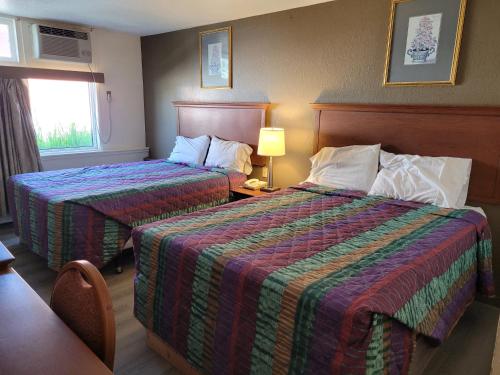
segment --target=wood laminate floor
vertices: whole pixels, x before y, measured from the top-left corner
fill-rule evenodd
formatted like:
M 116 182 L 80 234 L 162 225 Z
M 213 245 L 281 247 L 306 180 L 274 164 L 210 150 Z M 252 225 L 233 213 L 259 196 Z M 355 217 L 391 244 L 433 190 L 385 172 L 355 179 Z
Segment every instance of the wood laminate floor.
M 125 271 L 121 274 L 116 274 L 112 266 L 105 267 L 102 271 L 111 293 L 116 318 L 117 340 L 115 363 L 115 374 L 136 374 L 147 375 L 152 374 L 176 375 L 180 374 L 162 358 L 146 346 L 145 339 L 145 330 L 133 316 L 133 278 L 134 274 L 133 255 L 131 251 L 126 251 L 123 261 Z M 449 338 L 434 355 L 425 372 L 426 375 L 441 375 L 445 374 L 462 375 L 490 375 L 491 364 L 499 313 L 499 309 L 476 301 L 467 311 Z M 11 225 L 1 224 L 0 229 L 0 239 L 16 258 L 14 265 L 16 270 L 48 304 L 56 273 L 48 268 L 44 259 L 28 251 L 20 244 L 12 229 Z

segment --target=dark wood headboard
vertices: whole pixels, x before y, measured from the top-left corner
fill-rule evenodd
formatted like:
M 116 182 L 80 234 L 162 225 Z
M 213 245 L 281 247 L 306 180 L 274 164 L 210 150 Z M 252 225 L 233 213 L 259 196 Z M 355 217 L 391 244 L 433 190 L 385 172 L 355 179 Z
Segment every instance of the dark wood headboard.
M 390 152 L 431 156 L 446 156 L 470 158 L 473 160 L 468 201 L 479 203 L 500 204 L 500 107 L 449 107 L 433 106 L 330 104 L 312 104 L 315 114 L 315 152 L 325 146 L 334 146 L 338 147 L 359 144 L 372 144 L 381 143 L 383 149 Z
M 257 155 L 257 148 L 259 137 L 260 128 L 266 126 L 266 116 L 270 103 L 218 103 L 196 102 L 183 102 L 177 101 L 172 103 L 176 107 L 177 113 L 177 134 L 188 137 L 196 137 L 202 135 L 216 136 L 222 139 L 242 142 L 250 145 L 254 150 L 251 157 L 253 166 L 266 166 L 266 158 Z

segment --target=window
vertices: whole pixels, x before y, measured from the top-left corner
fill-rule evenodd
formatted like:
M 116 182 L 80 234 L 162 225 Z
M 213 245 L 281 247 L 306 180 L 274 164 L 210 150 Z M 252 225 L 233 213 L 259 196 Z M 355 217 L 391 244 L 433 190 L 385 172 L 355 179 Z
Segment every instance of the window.
M 98 145 L 97 138 L 96 86 L 94 83 L 71 81 L 64 81 L 33 79 L 29 79 L 29 90 L 32 114 L 36 133 L 37 142 L 41 152 L 69 152 L 78 149 L 96 149 Z
M 11 18 L 0 17 L 0 61 L 6 61 L 17 62 L 19 61 L 16 31 L 15 20 Z

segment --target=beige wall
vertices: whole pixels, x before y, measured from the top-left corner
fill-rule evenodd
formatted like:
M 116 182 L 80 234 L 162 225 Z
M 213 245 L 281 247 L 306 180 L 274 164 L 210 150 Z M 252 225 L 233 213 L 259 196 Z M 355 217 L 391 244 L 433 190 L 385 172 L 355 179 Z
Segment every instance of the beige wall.
M 99 121 L 103 139 L 107 138 L 110 125 L 109 121 L 110 115 L 113 123 L 113 129 L 109 143 L 100 145 L 101 150 L 108 151 L 123 150 L 145 150 L 144 108 L 141 51 L 141 42 L 139 36 L 97 28 L 97 29 L 82 28 L 91 32 L 93 61 L 91 65 L 92 71 L 105 73 L 105 83 L 97 86 Z M 20 60 L 19 63 L 8 63 L 2 62 L 1 65 L 28 66 L 26 67 L 89 71 L 89 65 L 85 63 L 66 62 L 53 60 L 35 59 L 33 51 L 33 39 L 32 26 L 37 23 L 48 24 L 53 24 L 47 21 L 22 18 L 16 21 Z M 112 91 L 112 104 L 109 108 L 106 96 L 107 90 Z M 74 163 L 68 163 L 65 168 L 75 167 Z M 67 25 L 55 23 L 55 26 L 63 27 Z M 106 163 L 107 159 L 101 159 L 99 163 Z
M 116 162 L 137 161 L 141 160 L 148 155 L 148 151 L 145 147 L 144 106 L 141 49 L 141 42 L 138 36 L 120 32 L 116 32 L 98 28 L 91 31 L 93 62 L 91 66 L 93 71 L 105 73 L 105 83 L 97 85 L 97 92 L 99 124 L 103 140 L 107 138 L 110 130 L 110 119 L 112 123 L 112 130 L 109 142 L 100 144 L 99 152 L 80 152 L 77 156 L 71 155 L 42 155 L 42 163 L 45 170 L 61 169 Z M 2 62 L 0 65 L 11 65 L 38 68 L 63 69 L 68 70 L 89 71 L 89 64 L 81 63 L 36 59 L 33 53 L 33 38 L 32 27 L 35 22 L 44 24 L 48 22 L 22 18 L 17 21 L 17 35 L 20 59 L 19 63 L 10 63 Z M 108 104 L 106 94 L 108 90 L 112 92 L 112 104 Z
M 309 166 L 308 158 L 312 151 L 312 134 L 313 115 L 308 103 L 317 102 L 453 104 L 478 105 L 500 105 L 500 4 L 498 0 L 469 0 L 465 23 L 462 53 L 460 57 L 457 87 L 382 88 L 390 0 L 338 0 L 328 3 L 224 23 L 233 26 L 233 66 L 234 88 L 230 90 L 202 90 L 199 86 L 198 31 L 210 29 L 220 25 L 214 25 L 142 38 L 143 68 L 145 99 L 147 144 L 155 157 L 167 156 L 172 149 L 175 135 L 175 114 L 170 102 L 174 100 L 228 101 L 268 101 L 273 103 L 269 124 L 287 128 L 287 156 L 275 160 L 275 182 L 282 187 L 306 178 Z

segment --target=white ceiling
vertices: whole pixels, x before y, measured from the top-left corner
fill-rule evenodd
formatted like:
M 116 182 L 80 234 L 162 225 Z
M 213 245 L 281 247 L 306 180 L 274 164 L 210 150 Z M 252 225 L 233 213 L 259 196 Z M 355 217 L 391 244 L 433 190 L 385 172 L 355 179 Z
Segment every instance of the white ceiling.
M 38 19 L 45 19 L 105 28 L 140 35 L 148 35 L 232 20 L 325 2 L 329 0 L 0 0 L 0 13 Z

